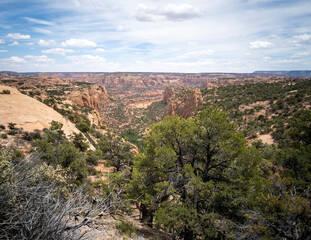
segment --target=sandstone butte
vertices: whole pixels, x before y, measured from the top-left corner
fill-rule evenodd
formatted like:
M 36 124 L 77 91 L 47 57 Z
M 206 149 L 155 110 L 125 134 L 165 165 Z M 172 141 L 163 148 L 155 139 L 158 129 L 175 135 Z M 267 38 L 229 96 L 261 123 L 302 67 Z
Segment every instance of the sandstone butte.
M 167 87 L 164 92 L 163 95 L 163 102 L 167 104 L 166 108 L 165 108 L 163 116 L 171 115 L 175 115 L 176 114 L 181 117 L 183 118 L 187 118 L 193 116 L 195 110 L 199 107 L 203 100 L 202 95 L 200 89 L 182 86 L 176 86 L 172 87 Z
M 90 89 L 85 89 L 84 92 L 76 91 L 69 94 L 68 99 L 77 104 L 83 106 L 87 107 L 91 107 L 96 110 L 99 111 L 101 110 L 101 101 L 104 100 L 108 99 L 108 96 L 106 88 L 102 85 L 97 84 L 93 85 L 92 85 Z
M 0 85 L 0 92 L 2 93 L 3 90 L 9 90 L 11 94 L 0 94 L 0 123 L 6 126 L 10 123 L 16 123 L 16 127 L 21 128 L 25 131 L 32 132 L 37 129 L 42 130 L 45 128 L 49 128 L 52 120 L 57 121 L 63 124 L 63 130 L 66 136 L 68 137 L 74 133 L 80 133 L 80 131 L 76 128 L 74 124 L 53 109 L 42 103 L 32 98 L 21 93 L 16 89 L 8 86 Z

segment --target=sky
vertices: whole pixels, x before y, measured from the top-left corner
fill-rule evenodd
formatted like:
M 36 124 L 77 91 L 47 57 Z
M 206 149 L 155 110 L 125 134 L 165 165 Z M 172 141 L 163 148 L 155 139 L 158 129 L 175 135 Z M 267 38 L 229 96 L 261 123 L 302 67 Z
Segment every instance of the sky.
M 136 72 L 252 72 L 258 70 L 311 70 L 311 0 L 160 0 L 34 0 L 0 0 L 0 71 L 37 72 L 113 72 L 117 71 Z

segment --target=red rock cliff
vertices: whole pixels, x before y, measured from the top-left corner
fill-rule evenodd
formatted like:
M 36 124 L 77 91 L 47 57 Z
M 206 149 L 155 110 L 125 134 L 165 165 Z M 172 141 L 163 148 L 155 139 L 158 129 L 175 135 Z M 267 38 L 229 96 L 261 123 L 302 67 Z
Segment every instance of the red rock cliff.
M 108 96 L 107 91 L 103 85 L 94 84 L 90 89 L 87 89 L 83 92 L 78 91 L 71 93 L 68 97 L 68 99 L 77 104 L 82 106 L 91 107 L 95 109 L 96 110 L 100 111 L 101 107 L 101 101 L 104 100 L 108 99 Z
M 182 86 L 177 86 L 173 87 L 167 87 L 164 92 L 163 97 L 163 102 L 167 104 L 163 116 L 171 115 L 175 115 L 176 114 L 181 117 L 183 118 L 187 118 L 193 116 L 195 110 L 199 107 L 203 100 L 202 95 L 200 89 Z

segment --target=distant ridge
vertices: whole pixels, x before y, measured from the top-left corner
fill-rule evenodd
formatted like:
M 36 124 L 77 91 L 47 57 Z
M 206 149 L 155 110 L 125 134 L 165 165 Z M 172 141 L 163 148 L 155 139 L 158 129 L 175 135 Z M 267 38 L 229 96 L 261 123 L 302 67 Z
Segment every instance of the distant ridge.
M 13 75 L 20 75 L 20 73 L 13 71 L 0 71 L 0 74 L 4 74 Z
M 252 73 L 256 74 L 271 75 L 278 75 L 294 77 L 311 77 L 311 71 L 307 70 L 296 70 L 294 71 L 256 71 Z

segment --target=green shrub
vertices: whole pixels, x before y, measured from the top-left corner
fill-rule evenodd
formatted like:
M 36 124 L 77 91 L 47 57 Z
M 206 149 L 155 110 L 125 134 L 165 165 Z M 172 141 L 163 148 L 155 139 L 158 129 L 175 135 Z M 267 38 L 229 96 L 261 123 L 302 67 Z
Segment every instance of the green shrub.
M 82 132 L 89 132 L 90 131 L 90 127 L 88 123 L 86 122 L 80 122 L 76 125 L 78 129 Z
M 128 222 L 123 221 L 119 223 L 116 223 L 116 227 L 120 232 L 124 234 L 129 235 L 133 233 L 136 233 L 136 228 L 133 224 Z
M 0 127 L 1 130 L 4 130 L 5 128 L 5 126 L 1 124 Z
M 4 90 L 3 89 L 2 94 L 10 94 L 10 90 Z
M 1 135 L 2 140 L 3 139 L 7 139 L 8 138 L 7 134 L 3 133 Z

